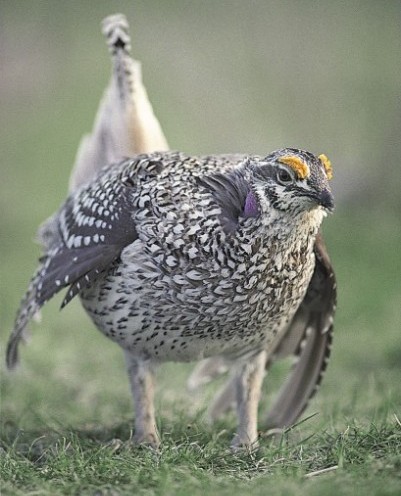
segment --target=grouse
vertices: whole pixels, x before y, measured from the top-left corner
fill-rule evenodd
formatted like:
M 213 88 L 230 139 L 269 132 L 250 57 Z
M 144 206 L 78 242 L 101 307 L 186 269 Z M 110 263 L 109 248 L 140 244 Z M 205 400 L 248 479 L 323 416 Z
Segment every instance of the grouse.
M 62 289 L 67 288 L 62 307 L 77 295 L 97 328 L 124 349 L 135 405 L 135 441 L 156 446 L 159 442 L 153 403 L 154 366 L 165 361 L 193 361 L 209 357 L 222 357 L 240 363 L 236 382 L 238 426 L 232 445 L 253 447 L 257 440 L 257 407 L 267 356 L 283 339 L 297 311 L 305 301 L 316 264 L 316 246 L 323 217 L 335 206 L 329 184 L 331 165 L 327 157 L 292 148 L 284 148 L 265 156 L 243 155 L 189 156 L 179 152 L 157 152 L 135 156 L 103 169 L 92 180 L 74 190 L 46 226 L 44 255 L 22 302 L 7 349 L 7 364 L 11 368 L 18 362 L 18 345 L 28 322 L 46 301 Z

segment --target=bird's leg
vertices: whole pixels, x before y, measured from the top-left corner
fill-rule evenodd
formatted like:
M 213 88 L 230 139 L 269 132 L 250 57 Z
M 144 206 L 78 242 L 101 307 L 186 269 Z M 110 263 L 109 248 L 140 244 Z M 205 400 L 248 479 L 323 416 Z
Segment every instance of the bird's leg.
M 230 374 L 226 382 L 222 387 L 216 394 L 207 412 L 207 420 L 211 423 L 215 422 L 219 418 L 231 409 L 235 408 L 236 398 L 236 394 L 237 374 L 230 370 Z
M 262 351 L 253 358 L 242 364 L 237 371 L 236 380 L 236 391 L 237 407 L 238 425 L 237 432 L 233 440 L 231 445 L 233 449 L 244 448 L 250 450 L 256 449 L 258 436 L 257 431 L 257 419 L 258 407 L 262 383 L 265 372 L 265 365 L 267 357 L 266 351 Z
M 135 427 L 134 442 L 140 444 L 145 444 L 150 446 L 156 448 L 160 445 L 160 438 L 156 426 L 154 406 L 154 374 L 153 365 L 150 360 L 139 359 L 126 351 L 125 355 L 127 367 L 135 409 Z

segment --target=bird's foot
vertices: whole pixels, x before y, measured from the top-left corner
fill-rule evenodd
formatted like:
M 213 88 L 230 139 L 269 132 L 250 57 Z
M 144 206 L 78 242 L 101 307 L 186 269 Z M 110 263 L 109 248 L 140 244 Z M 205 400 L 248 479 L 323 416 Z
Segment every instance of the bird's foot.
M 136 432 L 133 437 L 133 444 L 137 446 L 149 447 L 155 450 L 159 449 L 161 442 L 160 437 L 157 431 L 151 431 L 149 432 Z
M 251 441 L 249 437 L 243 437 L 236 434 L 233 439 L 230 446 L 232 453 L 253 453 L 257 451 L 259 447 L 259 442 L 257 438 Z

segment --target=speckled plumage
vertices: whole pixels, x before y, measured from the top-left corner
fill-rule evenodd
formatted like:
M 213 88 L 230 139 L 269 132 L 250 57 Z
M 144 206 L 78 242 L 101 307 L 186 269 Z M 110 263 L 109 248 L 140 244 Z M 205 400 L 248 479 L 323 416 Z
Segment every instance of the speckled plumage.
M 315 265 L 314 245 L 323 216 L 333 205 L 324 164 L 309 152 L 284 148 L 265 157 L 237 155 L 194 158 L 177 152 L 164 152 L 138 156 L 103 170 L 95 179 L 72 194 L 45 227 L 46 252 L 20 309 L 8 350 L 8 365 L 13 366 L 17 359 L 17 346 L 27 322 L 45 302 L 64 287 L 69 287 L 63 305 L 77 294 L 97 327 L 138 361 L 155 363 L 168 360 L 187 361 L 218 355 L 236 358 L 255 356 L 268 349 L 282 336 L 306 293 Z M 300 179 L 295 170 L 281 161 L 289 156 L 302 160 L 308 168 L 308 176 Z
M 171 152 L 137 156 L 169 150 L 166 138 L 154 113 L 142 80 L 141 64 L 130 55 L 131 44 L 126 16 L 117 13 L 104 19 L 102 27 L 111 56 L 112 74 L 98 110 L 92 131 L 81 140 L 70 181 L 70 196 L 60 210 L 41 226 L 37 236 L 45 253 L 20 308 L 7 350 L 7 365 L 12 368 L 17 362 L 18 345 L 29 320 L 47 300 L 64 287 L 68 288 L 62 307 L 78 294 L 100 329 L 123 346 L 135 405 L 135 441 L 155 446 L 159 443 L 153 401 L 153 364 L 165 360 L 190 360 L 211 355 L 196 366 L 188 381 L 191 390 L 230 368 L 229 378 L 209 408 L 208 417 L 214 420 L 235 403 L 238 416 L 238 429 L 232 445 L 253 448 L 257 439 L 257 408 L 264 372 L 276 358 L 294 356 L 297 360 L 266 417 L 265 427 L 280 428 L 291 425 L 296 421 L 319 385 L 330 354 L 336 296 L 335 276 L 321 236 L 316 232 L 325 211 L 332 207 L 332 198 L 326 182 L 333 175 L 328 157 L 290 149 L 282 150 L 263 158 L 237 155 L 194 158 Z
M 307 229 L 308 233 L 295 232 L 282 226 L 278 229 L 271 228 L 269 217 L 227 219 L 209 187 L 213 180 L 216 160 L 207 159 L 203 162 L 176 154 L 164 156 L 165 165 L 158 178 L 146 175 L 133 204 L 134 220 L 139 238 L 123 250 L 120 263 L 97 283 L 82 292 L 83 305 L 99 328 L 126 349 L 152 359 L 188 361 L 218 354 L 240 355 L 257 350 L 270 341 L 296 309 L 308 283 L 314 263 L 311 254 L 316 226 Z M 282 242 L 287 236 L 300 238 L 286 241 L 292 254 L 287 261 Z M 243 208 L 243 198 L 237 198 L 239 213 Z M 127 175 L 138 174 L 131 165 Z M 224 190 L 217 190 L 223 196 Z

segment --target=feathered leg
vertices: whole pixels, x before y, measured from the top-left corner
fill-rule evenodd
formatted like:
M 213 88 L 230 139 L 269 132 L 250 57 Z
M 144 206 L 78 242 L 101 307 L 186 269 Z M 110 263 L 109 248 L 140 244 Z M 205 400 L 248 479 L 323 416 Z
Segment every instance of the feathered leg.
M 135 409 L 135 430 L 134 439 L 135 443 L 148 445 L 156 449 L 160 444 L 160 439 L 156 425 L 154 405 L 154 365 L 148 360 L 143 360 L 139 359 L 128 352 L 125 353 L 127 367 Z
M 258 443 L 257 422 L 258 407 L 265 369 L 266 357 L 266 351 L 262 351 L 254 358 L 240 365 L 239 369 L 236 376 L 236 389 L 238 428 L 231 445 L 233 449 L 244 448 L 251 450 L 255 449 Z

